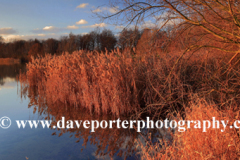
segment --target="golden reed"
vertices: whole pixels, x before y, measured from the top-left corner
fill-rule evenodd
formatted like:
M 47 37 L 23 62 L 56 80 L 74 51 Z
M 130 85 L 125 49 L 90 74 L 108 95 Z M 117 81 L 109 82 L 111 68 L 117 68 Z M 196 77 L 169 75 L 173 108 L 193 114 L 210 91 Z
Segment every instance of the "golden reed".
M 64 105 L 59 105 L 59 110 L 66 109 L 64 106 L 76 108 L 83 107 L 89 110 L 89 113 L 104 114 L 112 113 L 113 115 L 150 113 L 154 118 L 161 118 L 160 115 L 174 119 L 181 119 L 183 118 L 191 120 L 206 120 L 215 117 L 221 120 L 228 119 L 232 122 L 239 119 L 240 89 L 240 72 L 238 61 L 234 61 L 232 65 L 227 64 L 229 57 L 213 54 L 186 54 L 176 65 L 176 60 L 181 57 L 181 53 L 163 53 L 155 51 L 151 54 L 145 55 L 131 55 L 129 50 L 122 51 L 117 50 L 104 53 L 80 51 L 71 54 L 67 53 L 59 56 L 48 55 L 42 58 L 41 57 L 34 59 L 27 66 L 27 73 L 20 75 L 21 84 L 29 86 L 22 93 L 33 92 L 28 95 L 35 96 L 29 105 L 36 105 L 42 102 L 48 106 L 59 103 Z M 202 130 L 192 129 L 182 133 L 174 133 L 171 143 L 163 141 L 156 145 L 152 144 L 144 146 L 139 144 L 142 149 L 142 155 L 143 159 L 233 159 L 239 158 L 239 129 L 228 129 L 223 133 L 218 130 L 213 129 L 203 134 Z M 197 94 L 197 98 L 192 95 Z

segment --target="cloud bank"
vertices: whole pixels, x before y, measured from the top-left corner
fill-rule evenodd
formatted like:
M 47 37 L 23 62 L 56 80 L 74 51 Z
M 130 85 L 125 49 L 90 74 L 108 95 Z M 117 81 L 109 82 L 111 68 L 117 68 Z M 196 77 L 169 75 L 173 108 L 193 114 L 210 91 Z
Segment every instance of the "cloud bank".
M 0 35 L 6 35 L 15 34 L 16 32 L 17 31 L 11 28 L 12 27 L 8 27 L 6 28 L 0 28 Z

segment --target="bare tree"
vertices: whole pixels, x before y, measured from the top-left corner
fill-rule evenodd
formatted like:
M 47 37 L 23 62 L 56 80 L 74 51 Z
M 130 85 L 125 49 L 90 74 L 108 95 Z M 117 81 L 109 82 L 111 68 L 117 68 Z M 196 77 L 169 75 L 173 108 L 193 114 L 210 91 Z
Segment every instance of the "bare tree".
M 0 36 L 0 57 L 2 57 L 4 53 L 3 54 L 4 50 L 3 52 L 4 48 L 4 43 L 3 45 L 4 40 L 2 36 Z
M 91 43 L 93 40 L 92 36 L 90 34 L 86 34 L 82 36 L 80 40 L 81 48 L 81 49 L 86 50 L 93 50 Z
M 139 54 L 144 54 L 153 52 L 153 53 L 157 51 L 162 51 L 166 44 L 168 37 L 166 34 L 166 32 L 162 31 L 161 32 L 155 29 L 151 29 L 145 28 L 147 29 L 144 29 L 138 42 L 136 48 L 136 53 Z
M 0 38 L 0 43 L 3 43 L 4 39 L 1 35 Z
M 120 0 L 118 1 L 112 1 L 119 6 L 124 6 L 115 13 L 111 15 L 103 16 L 104 19 L 112 19 L 117 17 L 115 16 L 123 17 L 126 23 L 132 23 L 139 24 L 144 23 L 144 20 L 149 20 L 149 17 L 155 17 L 156 22 L 159 26 L 159 30 L 164 29 L 164 27 L 169 26 L 174 20 L 173 29 L 176 31 L 173 33 L 179 33 L 174 37 L 177 38 L 183 34 L 191 37 L 191 41 L 187 47 L 187 50 L 198 50 L 201 48 L 210 48 L 215 49 L 226 52 L 236 53 L 230 61 L 238 54 L 240 41 L 240 2 L 237 0 L 148 0 L 144 1 L 126 0 Z
M 66 51 L 68 51 L 68 36 L 61 36 L 60 38 L 58 47 L 57 51 L 60 55 L 61 54 Z
M 109 51 L 113 50 L 116 44 L 117 40 L 115 36 L 114 35 L 111 30 L 105 29 L 104 29 L 99 36 L 99 39 L 101 47 L 101 49 L 100 47 L 101 51 L 105 51 L 106 48 Z
M 140 30 L 139 32 L 138 28 L 134 28 L 136 29 L 126 29 L 122 30 L 120 34 L 119 33 L 118 46 L 123 50 L 127 48 L 130 48 L 131 50 L 135 47 L 137 46 L 138 42 L 139 38 L 140 40 L 141 35 Z
M 56 39 L 50 38 L 48 39 L 44 42 L 44 52 L 47 53 L 53 54 L 57 53 L 58 45 L 58 41 Z

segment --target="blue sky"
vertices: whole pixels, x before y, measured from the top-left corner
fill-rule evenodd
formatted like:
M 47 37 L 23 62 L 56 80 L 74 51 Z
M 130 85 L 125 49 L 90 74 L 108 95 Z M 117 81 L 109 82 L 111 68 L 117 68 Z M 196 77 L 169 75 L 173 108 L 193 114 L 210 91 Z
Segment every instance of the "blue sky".
M 87 33 L 93 30 L 97 27 L 102 28 L 107 28 L 118 32 L 115 26 L 101 22 L 96 16 L 93 12 L 98 12 L 102 11 L 112 13 L 116 12 L 115 8 L 106 7 L 110 1 L 108 0 L 47 0 L 1 0 L 0 5 L 0 35 L 7 41 L 14 39 L 26 39 L 35 38 L 44 39 L 52 37 L 54 38 L 58 38 L 61 36 L 67 35 L 71 32 L 75 34 L 82 34 Z

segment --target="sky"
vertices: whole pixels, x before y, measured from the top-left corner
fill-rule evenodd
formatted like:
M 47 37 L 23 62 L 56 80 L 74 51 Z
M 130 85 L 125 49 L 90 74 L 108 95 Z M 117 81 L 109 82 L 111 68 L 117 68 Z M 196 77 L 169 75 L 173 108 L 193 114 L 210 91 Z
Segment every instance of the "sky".
M 15 39 L 23 39 L 25 40 L 38 38 L 39 39 L 55 38 L 57 39 L 61 36 L 66 36 L 70 33 L 77 34 L 84 34 L 89 32 L 93 30 L 97 27 L 111 29 L 118 33 L 119 28 L 115 26 L 101 21 L 95 14 L 102 11 L 110 13 L 114 13 L 118 10 L 115 8 L 106 7 L 110 1 L 108 0 L 46 0 L 1 0 L 0 5 L 0 34 L 6 42 Z

